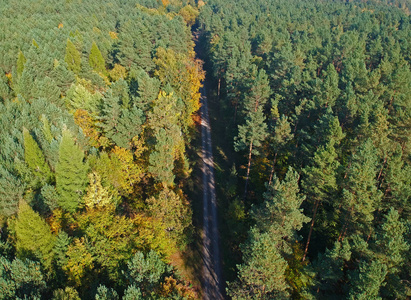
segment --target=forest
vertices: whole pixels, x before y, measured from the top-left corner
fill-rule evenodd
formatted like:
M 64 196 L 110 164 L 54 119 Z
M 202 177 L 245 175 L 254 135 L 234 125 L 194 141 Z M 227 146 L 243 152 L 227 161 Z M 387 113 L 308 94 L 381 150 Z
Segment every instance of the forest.
M 0 6 L 0 274 L 0 299 L 108 300 L 169 299 L 208 299 L 203 290 L 201 274 L 187 267 L 189 258 L 202 269 L 201 251 L 202 185 L 196 183 L 200 176 L 200 88 L 206 87 L 211 120 L 224 293 L 226 299 L 408 299 L 411 295 L 411 3 L 405 0 L 133 0 L 43 0 L 31 1 L 3 0 Z

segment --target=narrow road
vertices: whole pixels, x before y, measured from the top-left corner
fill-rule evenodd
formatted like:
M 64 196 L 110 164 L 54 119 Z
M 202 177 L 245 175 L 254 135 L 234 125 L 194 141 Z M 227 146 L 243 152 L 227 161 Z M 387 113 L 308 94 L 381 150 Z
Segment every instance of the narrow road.
M 223 285 L 221 271 L 221 267 L 219 245 L 219 240 L 216 195 L 215 191 L 214 166 L 212 151 L 211 134 L 211 129 L 209 120 L 208 105 L 204 86 L 201 90 L 202 97 L 201 102 L 202 105 L 200 110 L 201 116 L 202 142 L 202 156 L 203 164 L 202 168 L 203 176 L 203 265 L 203 282 L 204 300 L 215 300 L 224 299 L 222 292 Z

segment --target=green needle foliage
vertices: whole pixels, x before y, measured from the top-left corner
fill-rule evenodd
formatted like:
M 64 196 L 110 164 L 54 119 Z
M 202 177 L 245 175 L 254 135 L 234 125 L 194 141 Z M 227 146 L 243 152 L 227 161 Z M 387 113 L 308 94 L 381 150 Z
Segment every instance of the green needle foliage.
M 52 179 L 52 174 L 50 168 L 45 160 L 45 158 L 40 148 L 27 129 L 23 127 L 23 133 L 25 153 L 25 160 L 27 164 L 33 172 L 35 176 L 39 178 L 42 183 L 49 183 Z
M 84 151 L 80 149 L 78 145 L 75 144 L 73 137 L 69 130 L 65 129 L 63 132 L 59 149 L 59 159 L 56 168 L 56 188 L 59 195 L 58 204 L 65 210 L 73 214 L 78 208 L 84 207 L 84 200 L 83 198 L 88 181 L 87 174 L 89 169 L 87 163 L 84 162 Z
M 89 59 L 89 63 L 92 69 L 97 72 L 102 74 L 106 74 L 105 61 L 96 43 L 94 41 L 93 43 L 90 52 Z
M 81 56 L 75 45 L 72 43 L 70 39 L 67 39 L 66 52 L 64 59 L 68 66 L 68 69 L 72 71 L 76 74 L 80 73 L 81 67 Z
M 41 261 L 41 262 L 46 268 L 50 268 L 53 257 L 53 249 L 55 240 L 55 236 L 51 233 L 49 225 L 43 220 L 39 214 L 34 211 L 24 200 L 20 200 L 17 218 L 15 225 L 16 239 L 17 237 L 16 247 L 18 258 L 35 258 Z

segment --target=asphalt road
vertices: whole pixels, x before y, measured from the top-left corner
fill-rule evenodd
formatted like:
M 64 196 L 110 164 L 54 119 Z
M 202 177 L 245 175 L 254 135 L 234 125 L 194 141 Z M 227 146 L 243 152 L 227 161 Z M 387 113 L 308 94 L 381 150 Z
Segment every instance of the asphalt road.
M 200 110 L 201 118 L 202 142 L 202 158 L 203 164 L 202 168 L 203 178 L 203 289 L 204 293 L 203 300 L 214 300 L 225 299 L 222 293 L 223 285 L 221 270 L 221 266 L 219 244 L 219 239 L 216 196 L 215 190 L 214 169 L 214 165 L 212 152 L 211 129 L 209 120 L 208 105 L 205 91 L 205 87 L 200 90 L 202 94 L 201 103 L 202 105 Z

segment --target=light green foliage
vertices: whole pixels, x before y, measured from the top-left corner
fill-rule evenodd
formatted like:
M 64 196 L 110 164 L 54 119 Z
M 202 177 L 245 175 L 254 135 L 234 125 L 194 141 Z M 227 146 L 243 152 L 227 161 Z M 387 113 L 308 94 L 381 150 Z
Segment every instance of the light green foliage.
M 106 72 L 105 65 L 105 61 L 96 43 L 94 42 L 93 41 L 92 46 L 90 52 L 89 59 L 89 63 L 93 70 L 99 73 L 103 74 Z
M 119 298 L 118 294 L 117 293 L 114 289 L 108 288 L 103 285 L 100 285 L 97 289 L 97 293 L 95 297 L 96 300 L 118 300 Z M 124 297 L 123 298 L 124 300 Z
M 150 164 L 148 168 L 149 172 L 153 174 L 159 181 L 164 183 L 170 186 L 173 186 L 175 177 L 173 173 L 174 165 L 174 155 L 172 145 L 175 143 L 172 138 L 167 134 L 166 130 L 161 128 L 158 132 L 156 136 L 156 141 L 155 150 L 150 154 L 149 161 Z
M 7 260 L 4 256 L 0 256 L 0 299 L 4 300 L 21 299 L 40 299 L 41 294 L 46 290 L 46 281 L 40 269 L 39 263 L 28 260 L 21 260 L 16 258 L 12 261 Z
M 60 144 L 59 153 L 59 160 L 56 169 L 56 188 L 59 195 L 58 204 L 64 209 L 72 213 L 73 213 L 84 204 L 83 195 L 88 182 L 87 177 L 88 167 L 86 163 L 84 163 L 84 153 L 74 142 L 72 135 L 69 130 L 64 130 Z
M 137 242 L 137 229 L 131 220 L 123 216 L 116 215 L 115 208 L 111 205 L 107 205 L 101 209 L 96 208 L 92 210 L 89 206 L 86 213 L 78 217 L 78 225 L 87 237 L 87 241 L 83 247 L 92 256 L 92 260 L 109 271 L 109 277 L 115 282 L 119 281 L 120 271 L 119 266 L 131 257 L 136 246 Z M 80 278 L 75 279 L 79 280 Z
M 130 285 L 126 290 L 122 299 L 125 300 L 140 300 L 144 299 L 144 298 L 139 288 L 134 285 Z
M 102 96 L 98 91 L 93 94 L 89 91 L 82 85 L 78 83 L 79 84 L 72 84 L 70 88 L 67 92 L 67 95 L 65 99 L 67 108 L 72 112 L 78 109 L 83 109 L 93 113 L 97 111 L 97 108 Z
M 184 236 L 184 231 L 191 223 L 191 212 L 186 200 L 167 187 L 165 187 L 159 194 L 158 196 L 148 199 L 149 210 L 152 217 L 158 221 L 161 228 L 167 232 L 167 236 L 169 240 L 170 245 L 177 245 L 176 250 L 183 245 L 181 240 Z
M 20 50 L 18 55 L 17 62 L 17 67 L 16 72 L 17 70 L 17 75 L 20 77 L 22 75 L 24 68 L 24 64 L 25 64 L 27 60 L 24 55 L 22 51 Z
M 67 39 L 66 52 L 64 59 L 68 66 L 68 69 L 72 71 L 76 74 L 80 73 L 81 67 L 81 57 L 79 52 L 76 48 L 76 46 L 72 43 L 70 39 Z
M 53 257 L 53 248 L 55 240 L 55 236 L 51 233 L 49 225 L 22 199 L 19 204 L 19 208 L 17 218 L 15 225 L 16 239 L 17 237 L 16 247 L 18 258 L 38 258 L 46 268 L 50 268 Z
M 141 290 L 144 295 L 149 295 L 157 289 L 161 288 L 161 284 L 167 275 L 171 273 L 172 267 L 163 262 L 160 258 L 156 252 L 151 250 L 146 256 L 141 252 L 137 252 L 133 257 L 127 264 L 127 269 L 124 273 L 125 276 L 130 285 L 138 286 Z
M 77 290 L 71 287 L 67 287 L 63 290 L 64 289 L 60 289 L 53 291 L 53 296 L 52 300 L 79 300 L 81 299 L 78 294 Z
M 249 238 L 242 247 L 244 264 L 237 266 L 239 271 L 237 281 L 229 284 L 228 289 L 228 294 L 234 299 L 282 299 L 287 297 L 288 293 L 286 290 L 288 286 L 285 280 L 285 271 L 287 267 L 287 263 L 281 254 L 277 246 L 278 241 L 278 237 L 268 233 L 260 233 L 256 227 L 249 232 Z M 264 255 L 259 254 L 264 253 Z
M 40 182 L 44 184 L 51 181 L 53 177 L 49 166 L 45 160 L 43 153 L 37 143 L 33 138 L 29 131 L 25 128 L 23 128 L 23 133 L 25 153 L 25 160 L 27 164 L 30 168 L 35 176 L 39 178 Z

